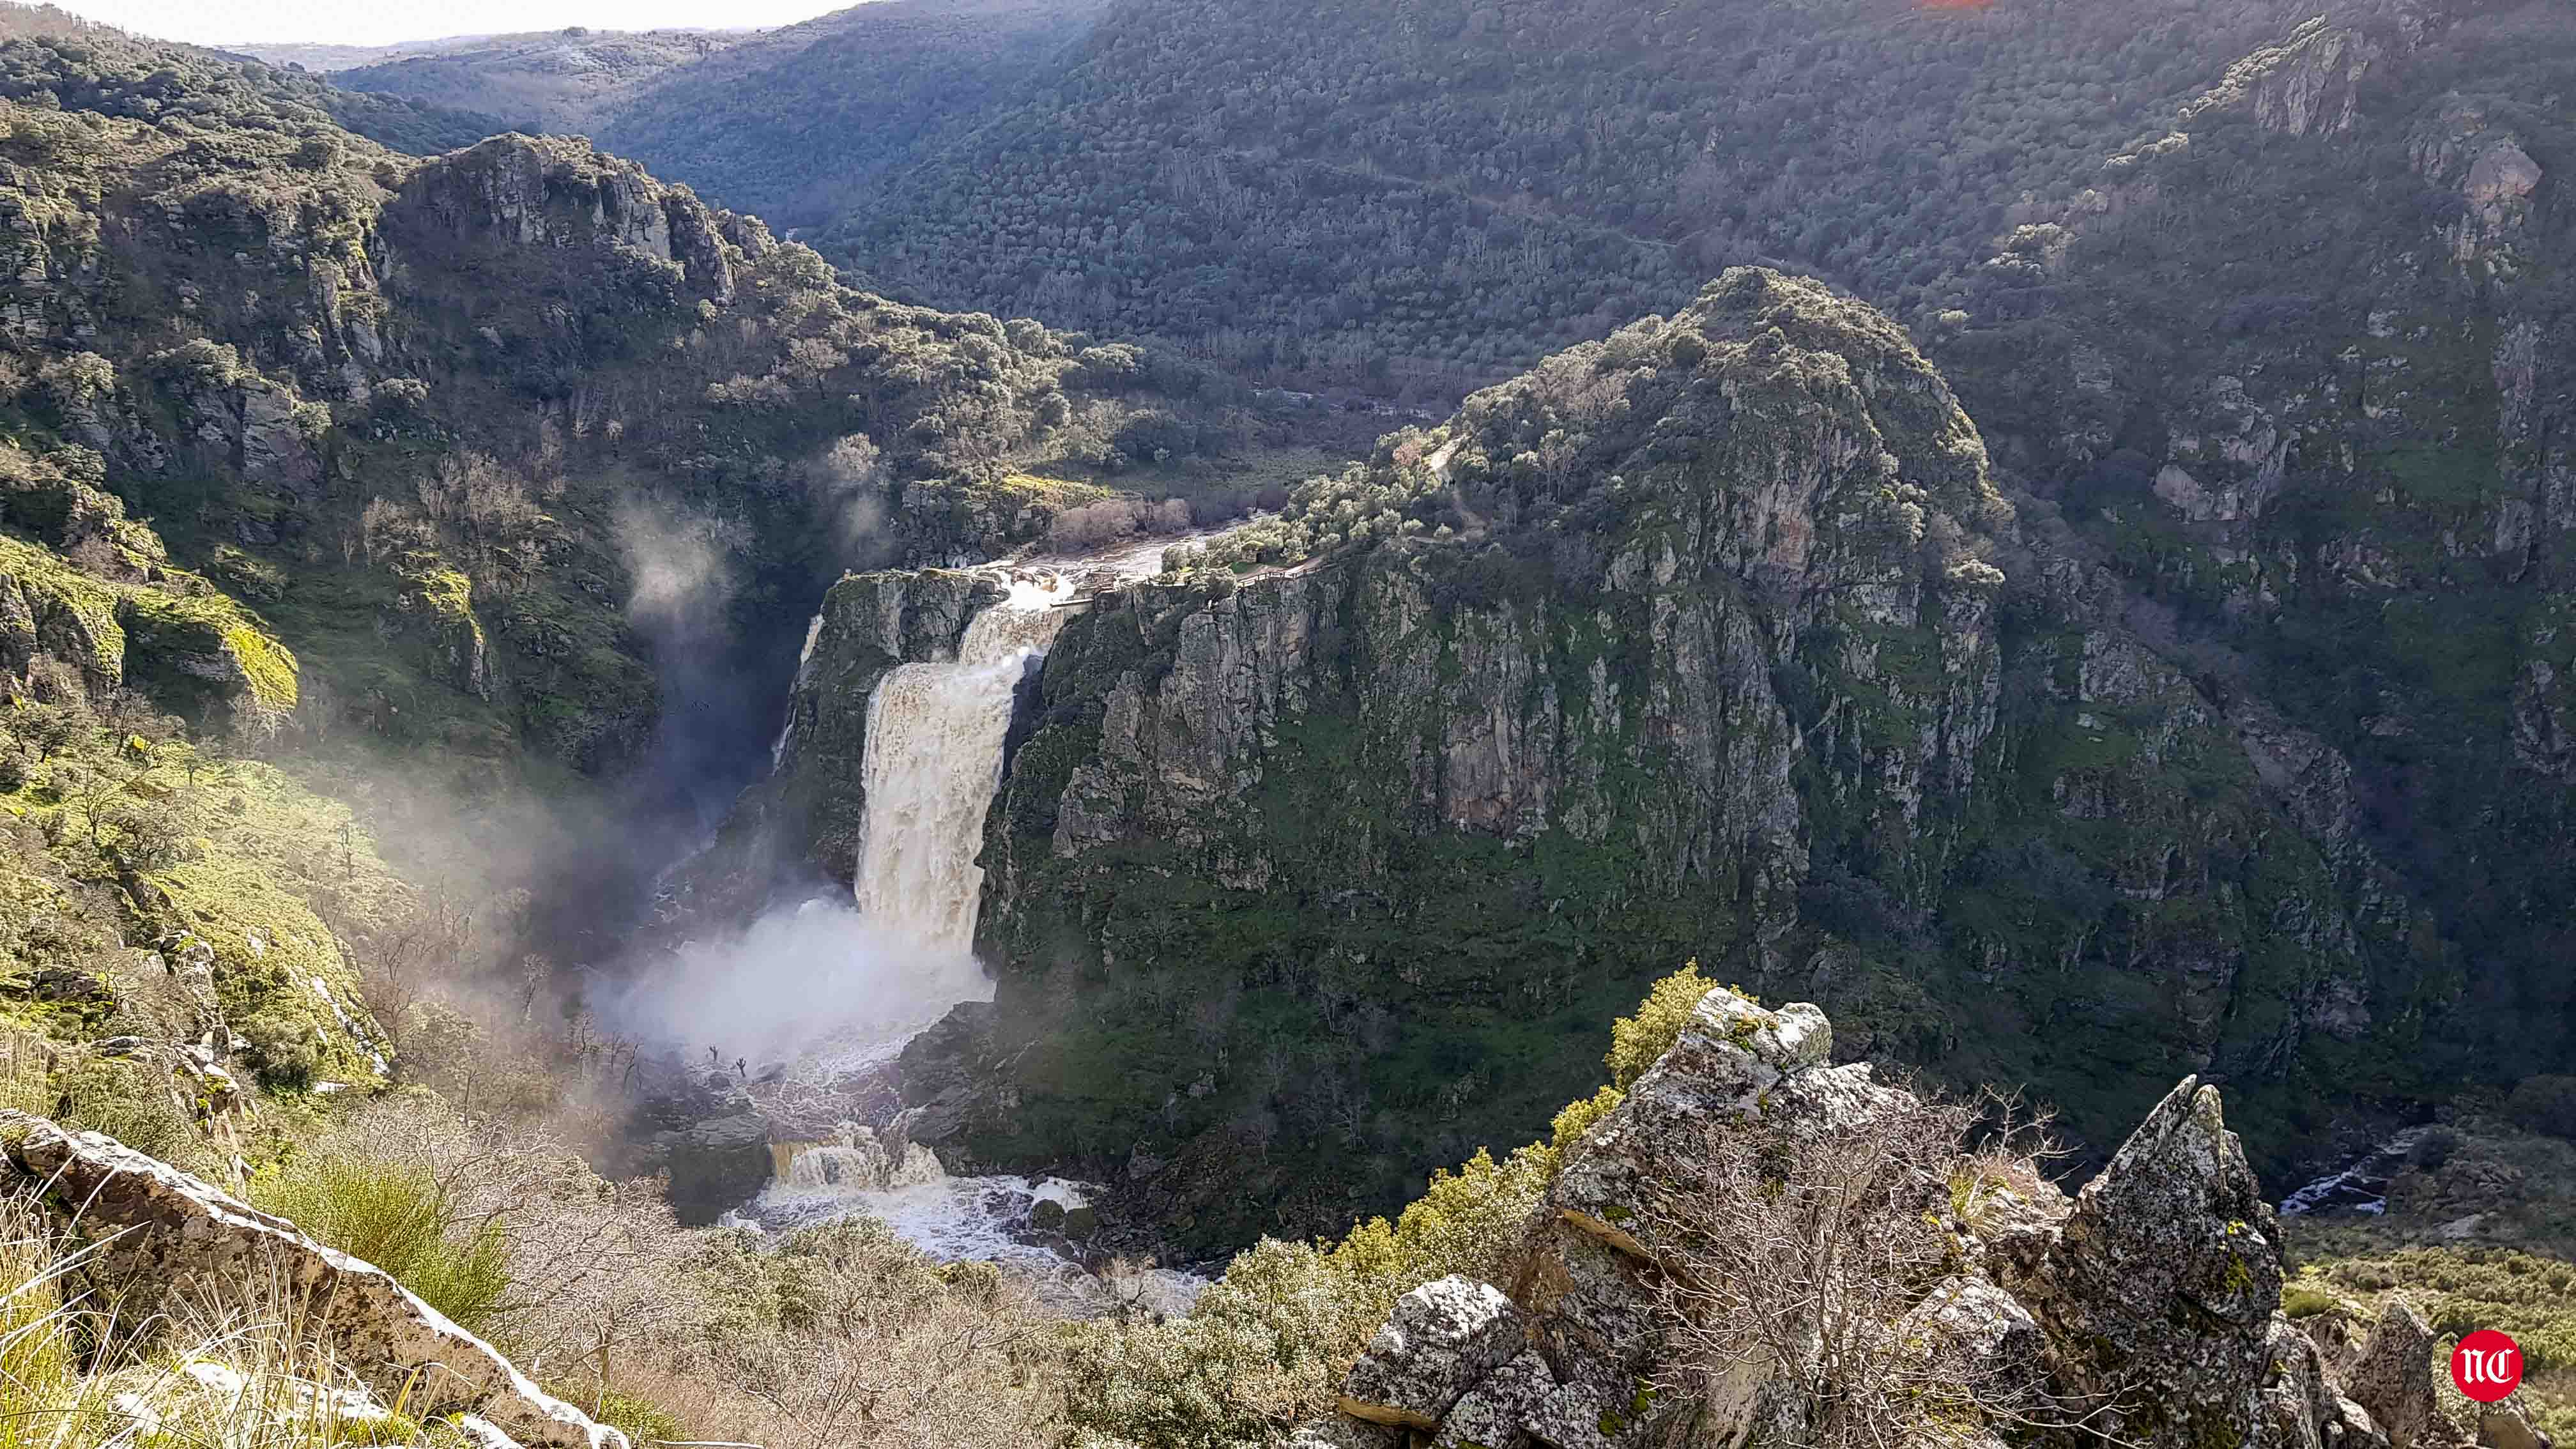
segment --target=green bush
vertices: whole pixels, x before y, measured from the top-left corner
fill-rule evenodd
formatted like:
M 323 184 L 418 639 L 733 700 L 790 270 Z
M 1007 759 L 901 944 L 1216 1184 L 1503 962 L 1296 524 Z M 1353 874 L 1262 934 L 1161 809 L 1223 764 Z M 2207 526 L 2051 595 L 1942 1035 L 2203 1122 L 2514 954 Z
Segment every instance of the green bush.
M 508 1286 L 506 1243 L 499 1222 L 460 1223 L 452 1196 L 436 1176 L 426 1168 L 366 1161 L 332 1154 L 299 1158 L 252 1181 L 251 1196 L 256 1205 L 289 1219 L 314 1239 L 376 1265 L 461 1327 L 482 1333 Z
M 1695 959 L 1680 971 L 1657 982 L 1633 1016 L 1618 1019 L 1613 1025 L 1613 1046 L 1605 1059 L 1615 1086 L 1624 1091 L 1674 1045 L 1694 1009 L 1717 983 L 1701 977 Z
M 2576 1075 L 2538 1075 L 2526 1079 L 2516 1086 L 2508 1100 L 2508 1112 L 2515 1122 L 2530 1131 L 2568 1139 L 2576 1139 Z
M 172 1095 L 167 1069 L 139 1060 L 104 1058 L 77 1064 L 64 1074 L 62 1095 L 69 1108 L 57 1112 L 64 1126 L 99 1131 L 138 1151 L 166 1161 L 184 1162 L 198 1142 L 191 1120 Z
M 1560 1155 L 1596 1123 L 1617 1106 L 1624 1096 L 1620 1088 L 1604 1086 L 1593 1097 L 1572 1103 L 1558 1113 L 1552 1122 L 1551 1149 Z

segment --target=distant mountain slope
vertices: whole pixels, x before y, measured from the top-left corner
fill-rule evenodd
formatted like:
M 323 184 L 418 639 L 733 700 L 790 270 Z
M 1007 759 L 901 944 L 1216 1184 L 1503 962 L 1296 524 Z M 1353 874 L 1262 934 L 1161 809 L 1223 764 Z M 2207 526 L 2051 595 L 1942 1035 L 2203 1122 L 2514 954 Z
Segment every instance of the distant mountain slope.
M 568 134 L 592 132 L 646 84 L 725 49 L 747 34 L 686 30 L 603 32 L 574 27 L 565 30 L 443 43 L 430 53 L 403 54 L 331 73 L 331 84 L 348 90 L 392 96 L 503 117 L 521 129 Z
M 296 117 L 322 117 L 391 149 L 417 155 L 454 149 L 506 128 L 486 117 L 399 97 L 364 95 L 337 90 L 315 77 L 217 51 L 148 40 L 74 17 L 52 6 L 0 3 L 0 41 L 42 41 L 42 53 L 12 48 L 0 56 L 0 97 L 124 117 L 151 118 L 177 111 L 229 110 L 244 102 L 256 109 L 280 108 Z
M 805 227 L 865 212 L 881 204 L 887 179 L 956 142 L 999 109 L 1043 90 L 1071 49 L 1109 9 L 1112 0 L 881 0 L 753 37 L 691 65 L 669 71 L 601 117 L 595 134 L 603 144 L 779 226 Z
M 1401 5 L 1319 0 L 1121 0 L 1056 82 L 899 180 L 889 199 L 820 234 L 826 253 L 905 295 L 1065 317 L 1087 327 L 1180 340 L 1236 367 L 1391 386 L 1412 374 L 1434 392 L 1500 376 L 1571 340 L 1682 302 L 1724 265 L 1768 259 L 1818 273 L 1910 318 L 1940 299 L 1942 278 L 1983 257 L 1995 236 L 2072 198 L 2105 153 L 2155 127 L 2247 51 L 2277 39 L 2312 8 L 2274 0 L 2164 0 L 2110 7 L 2079 0 L 2011 0 L 1981 8 L 1928 8 L 1906 0 L 1698 0 L 1650 8 L 1604 0 L 1409 0 Z
M 2352 6 L 2250 56 L 2166 133 L 2115 158 L 2068 212 L 2020 233 L 1971 279 L 1965 307 L 1932 325 L 1932 349 L 2008 470 L 2048 497 L 2141 597 L 2135 608 L 2216 699 L 2261 695 L 2332 748 L 2276 762 L 2288 788 L 2322 791 L 2333 835 L 2388 860 L 2440 921 L 2411 945 L 2425 1001 L 2459 992 L 2469 1018 L 2510 1027 L 2423 1043 L 2422 1066 L 2511 1076 L 2567 1059 L 2576 1013 L 2566 962 L 2576 947 L 2576 617 L 2576 144 L 2576 30 L 2561 3 Z
M 348 91 L 468 110 L 531 131 L 586 135 L 734 208 L 758 213 L 780 227 L 808 227 L 874 209 L 888 178 L 933 156 L 1003 110 L 1052 85 L 1069 55 L 1113 0 L 878 0 L 770 31 L 561 31 L 431 42 L 357 57 L 359 63 L 332 71 L 331 83 Z M 263 54 L 286 56 L 293 48 L 260 47 Z

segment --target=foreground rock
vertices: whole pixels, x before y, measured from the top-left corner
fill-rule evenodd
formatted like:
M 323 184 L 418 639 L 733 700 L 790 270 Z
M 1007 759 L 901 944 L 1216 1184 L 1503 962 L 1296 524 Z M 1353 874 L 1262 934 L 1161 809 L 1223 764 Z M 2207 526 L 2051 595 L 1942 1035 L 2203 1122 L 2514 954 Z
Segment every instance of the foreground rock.
M 362 1373 L 379 1396 L 419 1416 L 442 1412 L 480 1416 L 519 1444 L 547 1449 L 629 1449 L 628 1437 L 547 1394 L 492 1347 L 454 1324 L 376 1267 L 304 1237 L 287 1221 L 256 1210 L 185 1173 L 94 1132 L 67 1133 L 48 1120 L 0 1112 L 0 1131 L 11 1137 L 6 1159 L 21 1188 L 38 1191 L 78 1234 L 98 1245 L 83 1270 L 127 1318 L 209 1294 L 238 1293 L 244 1284 L 273 1281 L 295 1292 L 311 1309 L 311 1321 L 345 1363 Z
M 1812 1005 L 1769 1011 L 1723 988 L 1702 999 L 1674 1047 L 1567 1150 L 1558 1181 L 1508 1276 L 1510 1292 L 1453 1276 L 1408 1295 L 1347 1377 L 1338 1417 L 1301 1426 L 1299 1444 L 1394 1444 L 1388 1425 L 1415 1431 L 1414 1445 L 1533 1449 L 1852 1442 L 1850 1401 L 1885 1386 L 1891 1407 L 1871 1425 L 1900 1441 L 1979 1446 L 2118 1442 L 2144 1449 L 2463 1449 L 2474 1442 L 2539 1449 L 2548 1441 L 2510 1410 L 2475 1425 L 2457 1419 L 2434 1381 L 2434 1334 L 2402 1301 L 2369 1324 L 2330 1314 L 2309 1333 L 2280 1313 L 2278 1230 L 2212 1088 L 2188 1077 L 2151 1112 L 2108 1166 L 2070 1201 L 2042 1178 L 1978 1158 L 1913 1180 L 1898 1167 L 1861 1174 L 1892 1184 L 1887 1210 L 1931 1230 L 1932 1277 L 1895 1274 L 1875 1306 L 1884 1334 L 1853 1333 L 1824 1311 L 1724 1362 L 1694 1340 L 1688 1286 L 1732 1269 L 1672 1211 L 1674 1186 L 1709 1181 L 1738 1153 L 1770 1182 L 1817 1142 L 1861 1140 L 1920 1105 L 1861 1065 L 1830 1065 L 1831 1028 Z M 1856 1373 L 1818 1373 L 1833 1349 L 1874 1342 L 1885 1352 Z

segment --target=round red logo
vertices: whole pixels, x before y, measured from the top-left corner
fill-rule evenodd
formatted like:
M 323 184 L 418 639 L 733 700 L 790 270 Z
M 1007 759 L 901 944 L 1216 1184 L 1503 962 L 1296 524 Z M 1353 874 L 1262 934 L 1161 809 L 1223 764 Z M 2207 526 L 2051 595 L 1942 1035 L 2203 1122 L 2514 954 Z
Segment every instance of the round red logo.
M 2510 1396 L 2520 1384 L 2524 1371 L 2519 1347 L 2511 1337 L 2493 1330 L 2478 1330 L 2462 1338 L 2451 1356 L 2450 1371 L 2455 1385 L 2466 1397 L 2481 1403 L 2496 1403 Z

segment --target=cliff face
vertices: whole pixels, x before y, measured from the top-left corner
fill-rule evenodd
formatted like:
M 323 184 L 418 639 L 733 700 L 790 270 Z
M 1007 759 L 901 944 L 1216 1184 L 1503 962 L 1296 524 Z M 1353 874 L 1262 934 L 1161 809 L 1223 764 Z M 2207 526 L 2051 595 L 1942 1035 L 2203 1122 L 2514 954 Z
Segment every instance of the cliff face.
M 2257 765 L 2300 775 L 2301 825 L 2322 838 L 2348 886 L 2378 871 L 2431 909 L 2409 950 L 2428 1006 L 2451 997 L 2518 1025 L 2508 1042 L 2437 1029 L 2422 1044 L 2434 1070 L 2499 1082 L 2564 1065 L 2571 1027 L 2563 961 L 2570 896 L 2554 862 L 2576 837 L 2569 739 L 2570 437 L 2570 223 L 2563 196 L 2576 141 L 2555 98 L 2576 75 L 2576 39 L 2546 6 L 2384 3 L 2345 5 L 2248 61 L 2158 139 L 2115 158 L 2059 225 L 2024 228 L 1982 277 L 1980 299 L 1935 348 L 2013 481 L 2059 507 L 2085 550 L 2222 698 L 2259 698 L 2299 742 L 2247 719 Z
M 2116 589 L 2045 539 L 2024 539 L 1949 388 L 1885 319 L 1812 284 L 1738 271 L 1670 321 L 1650 321 L 1478 397 L 1445 429 L 1395 440 L 1333 510 L 1343 548 L 1281 574 L 1186 573 L 1107 594 L 1060 635 L 988 829 L 981 951 L 1004 970 L 997 1021 L 956 1049 L 1007 1068 L 940 1146 L 1002 1161 L 1076 1154 L 1113 1168 L 1201 1242 L 1227 1242 L 1279 1211 L 1291 1227 L 1334 1221 L 1400 1193 L 1423 1164 L 1531 1133 L 1591 1077 L 1590 1053 L 1561 1045 L 1677 961 L 1834 1004 L 1851 1050 L 1931 1062 L 1963 1079 L 2029 1081 L 2103 1141 L 2184 1069 L 2227 1074 L 2260 1109 L 2319 1065 L 2379 1050 L 2398 1010 L 2374 967 L 2408 917 L 2374 898 L 2370 863 L 2338 873 L 2330 805 L 2302 811 L 2305 737 L 2214 701 L 2116 621 Z

